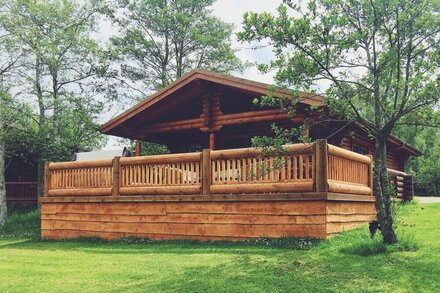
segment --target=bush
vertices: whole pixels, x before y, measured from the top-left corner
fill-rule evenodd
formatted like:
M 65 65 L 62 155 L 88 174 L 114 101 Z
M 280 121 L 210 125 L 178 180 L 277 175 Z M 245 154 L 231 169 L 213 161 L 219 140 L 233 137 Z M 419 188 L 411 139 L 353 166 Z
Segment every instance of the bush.
M 7 220 L 4 226 L 0 228 L 0 237 L 23 238 L 40 239 L 40 219 L 38 210 L 34 210 L 29 212 L 17 212 L 10 215 Z

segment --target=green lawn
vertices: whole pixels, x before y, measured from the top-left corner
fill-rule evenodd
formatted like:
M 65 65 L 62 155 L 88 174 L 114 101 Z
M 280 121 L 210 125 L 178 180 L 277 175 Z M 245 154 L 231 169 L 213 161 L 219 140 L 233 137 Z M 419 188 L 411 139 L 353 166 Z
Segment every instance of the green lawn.
M 61 242 L 41 242 L 32 239 L 37 228 L 37 213 L 13 217 L 0 238 L 0 292 L 74 292 L 83 291 L 196 292 L 305 292 L 328 291 L 332 292 L 349 291 L 440 292 L 440 204 L 413 204 L 399 209 L 399 233 L 403 240 L 401 245 L 389 248 L 385 252 L 378 236 L 374 241 L 369 238 L 367 226 L 327 241 L 312 243 L 305 241 L 288 240 L 271 242 L 262 240 L 257 243 L 210 243 L 178 242 L 125 243 L 121 242 L 103 243 L 89 241 Z M 23 227 L 23 221 L 30 223 Z

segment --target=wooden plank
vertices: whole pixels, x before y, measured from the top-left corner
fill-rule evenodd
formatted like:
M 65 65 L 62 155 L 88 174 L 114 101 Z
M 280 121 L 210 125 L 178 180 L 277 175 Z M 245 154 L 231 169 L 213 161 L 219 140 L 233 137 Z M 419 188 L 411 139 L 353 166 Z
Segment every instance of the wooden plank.
M 47 230 L 70 230 L 89 231 L 129 233 L 162 234 L 173 234 L 193 236 L 215 236 L 234 237 L 238 235 L 249 237 L 315 237 L 325 230 L 325 224 L 316 224 L 312 225 L 304 224 L 300 225 L 280 224 L 266 225 L 244 224 L 220 224 L 206 223 L 202 224 L 190 223 L 127 223 L 83 221 L 79 222 L 69 221 L 45 220 L 42 223 L 42 229 Z
M 144 164 L 161 164 L 180 163 L 184 163 L 197 162 L 201 160 L 201 153 L 199 152 L 197 153 L 188 153 L 176 154 L 154 155 L 150 156 L 130 157 L 124 157 L 120 159 L 121 166 L 137 165 Z
M 356 194 L 363 195 L 371 195 L 371 188 L 367 186 L 353 184 L 349 184 L 349 183 L 331 180 L 328 180 L 329 192 L 340 193 Z
M 293 192 L 298 191 L 302 192 L 309 191 L 313 191 L 313 181 L 306 181 L 302 180 L 304 181 L 300 181 L 281 183 L 241 183 L 237 184 L 217 185 L 211 185 L 211 193 L 216 194 L 232 194 L 257 193 L 280 192 Z
M 328 154 L 334 156 L 361 163 L 366 164 L 370 164 L 371 160 L 368 156 L 359 154 L 351 151 L 346 150 L 342 148 L 329 144 L 328 147 Z
M 327 233 L 330 234 L 338 233 L 340 232 L 352 230 L 358 228 L 359 226 L 366 225 L 368 221 L 362 221 L 358 222 L 340 223 L 327 223 Z
M 104 222 L 127 223 L 194 223 L 201 224 L 205 223 L 226 224 L 260 224 L 264 225 L 283 224 L 301 225 L 302 224 L 326 224 L 326 215 L 264 215 L 242 214 L 234 214 L 186 213 L 168 213 L 165 215 L 129 215 L 107 214 L 85 213 L 70 213 L 62 212 L 54 214 L 42 214 L 41 219 L 46 220 L 75 221 L 97 221 Z M 356 218 L 350 215 L 346 216 L 342 215 L 333 215 L 332 220 L 338 222 L 349 219 L 354 220 L 362 219 L 372 215 L 355 215 Z
M 326 216 L 327 218 L 327 222 L 330 223 L 334 222 L 337 223 L 361 222 L 370 222 L 374 220 L 376 220 L 376 213 L 363 214 L 357 213 L 355 214 L 342 214 L 344 215 L 336 214 L 331 214 Z
M 98 188 L 81 188 L 59 189 L 52 189 L 48 191 L 48 195 L 49 197 L 54 196 L 100 196 L 98 195 L 104 196 L 108 196 L 112 194 L 112 188 L 108 187 L 103 188 L 102 187 Z
M 326 205 L 324 201 L 312 201 L 308 200 L 302 201 L 275 201 L 271 201 L 241 202 L 242 201 L 234 202 L 142 202 L 138 203 L 128 202 L 85 203 L 43 203 L 41 211 L 42 214 L 71 213 L 117 214 L 122 215 L 164 215 L 168 213 L 190 213 L 195 214 L 200 213 L 221 214 L 276 215 L 324 215 L 326 212 Z
M 326 210 L 328 215 L 333 214 L 366 214 L 364 213 L 372 214 L 376 214 L 375 202 L 327 202 L 326 206 Z
M 108 159 L 104 160 L 96 160 L 84 161 L 62 162 L 50 162 L 49 165 L 49 169 L 52 170 L 65 170 L 83 168 L 104 167 L 111 167 L 112 163 L 112 159 Z

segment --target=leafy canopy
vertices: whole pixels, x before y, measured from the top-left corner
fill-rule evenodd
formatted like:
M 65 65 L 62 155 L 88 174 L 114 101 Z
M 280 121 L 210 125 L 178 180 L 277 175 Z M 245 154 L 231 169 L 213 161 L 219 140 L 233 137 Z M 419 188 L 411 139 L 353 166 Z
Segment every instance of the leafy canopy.
M 145 94 L 143 89 L 156 90 L 162 88 L 196 67 L 224 73 L 242 69 L 242 65 L 231 46 L 231 35 L 233 26 L 212 15 L 209 8 L 215 0 L 119 0 L 113 8 L 112 18 L 119 28 L 120 36 L 112 38 L 112 42 L 122 61 L 122 74 L 138 92 Z

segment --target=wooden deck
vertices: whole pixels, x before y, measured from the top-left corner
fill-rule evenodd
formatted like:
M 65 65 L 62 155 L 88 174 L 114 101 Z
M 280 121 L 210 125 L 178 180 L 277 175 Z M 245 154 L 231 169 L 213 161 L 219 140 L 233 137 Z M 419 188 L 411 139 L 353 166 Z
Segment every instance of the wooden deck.
M 375 218 L 375 201 L 372 191 L 372 161 L 370 157 L 357 154 L 329 144 L 321 139 L 312 144 L 300 144 L 285 146 L 281 152 L 267 154 L 258 149 L 207 150 L 203 152 L 127 158 L 117 158 L 99 161 L 50 163 L 46 164 L 46 183 L 45 196 L 39 200 L 42 205 L 42 238 L 57 239 L 84 236 L 96 236 L 108 239 L 124 237 L 141 237 L 157 239 L 188 238 L 203 240 L 216 239 L 227 239 L 232 240 L 262 237 L 303 237 L 326 238 L 343 230 L 350 229 Z

